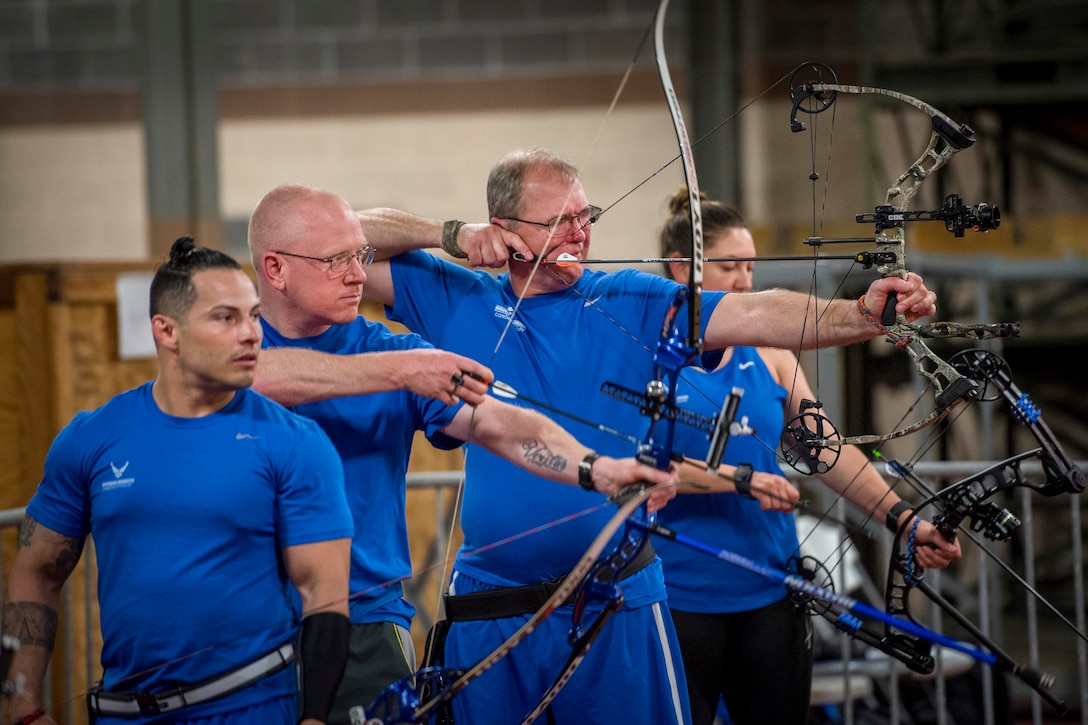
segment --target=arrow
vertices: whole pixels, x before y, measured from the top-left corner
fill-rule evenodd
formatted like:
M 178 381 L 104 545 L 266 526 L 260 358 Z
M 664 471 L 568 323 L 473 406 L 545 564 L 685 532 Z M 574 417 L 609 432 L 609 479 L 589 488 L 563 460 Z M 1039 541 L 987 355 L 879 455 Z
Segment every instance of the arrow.
M 501 381 L 496 380 L 491 383 L 491 387 L 497 397 L 508 399 L 520 399 L 532 405 L 591 427 L 608 434 L 613 435 L 636 444 L 641 443 L 640 439 L 565 411 L 533 399 L 521 394 L 511 386 Z
M 627 259 L 581 259 L 569 253 L 562 253 L 553 261 L 543 260 L 542 265 L 569 266 L 580 264 L 627 264 L 688 263 L 692 261 L 692 257 L 667 257 Z M 851 255 L 822 255 L 816 258 L 822 260 L 841 260 L 852 261 L 868 268 L 875 264 L 885 264 L 889 262 L 886 258 L 889 253 L 871 252 L 859 252 Z M 790 261 L 811 262 L 815 258 L 811 255 L 792 256 L 721 257 L 702 258 L 704 262 L 745 262 L 768 261 Z M 890 261 L 895 262 L 893 253 Z

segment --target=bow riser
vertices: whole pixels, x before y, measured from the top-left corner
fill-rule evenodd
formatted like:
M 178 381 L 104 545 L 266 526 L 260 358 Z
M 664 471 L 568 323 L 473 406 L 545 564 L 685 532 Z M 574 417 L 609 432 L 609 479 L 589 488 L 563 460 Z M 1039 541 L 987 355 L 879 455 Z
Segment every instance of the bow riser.
M 1055 681 L 1052 675 L 1019 664 L 939 593 L 920 578 L 909 587 L 897 583 L 903 615 L 913 619 L 907 610 L 907 601 L 910 588 L 916 588 L 979 642 L 994 659 L 990 664 L 997 666 L 1016 677 L 1033 690 L 1052 707 L 1059 717 L 1068 711 L 1068 704 L 1050 691 Z M 928 674 L 933 671 L 932 657 L 926 669 L 916 669 L 913 664 L 924 660 L 921 652 L 929 653 L 929 643 L 919 639 L 912 645 L 907 637 L 899 640 L 899 647 L 883 650 L 919 673 Z M 911 567 L 904 558 L 899 558 L 895 571 L 901 575 Z
M 990 499 L 1015 487 L 1024 487 L 1050 495 L 1076 489 L 1069 479 L 1080 479 L 1079 468 L 1074 476 L 1061 466 L 1067 459 L 1063 450 L 1052 438 L 1036 409 L 1031 406 L 1033 432 L 1039 439 L 1053 442 L 1053 449 L 1047 445 L 1012 456 L 930 495 L 917 507 L 916 511 L 935 504 L 940 512 L 931 518 L 934 525 L 948 541 L 956 538 L 965 519 L 971 518 L 970 530 L 994 541 L 1007 541 L 1021 522 L 1009 511 L 992 503 Z M 1055 684 L 1052 676 L 1018 664 L 924 580 L 924 572 L 914 566 L 913 535 L 905 536 L 906 523 L 898 533 L 889 566 L 886 593 L 887 611 L 913 619 L 909 610 L 909 592 L 918 589 L 996 657 L 998 666 L 1017 677 L 1034 690 L 1061 715 L 1067 710 L 1066 703 L 1048 691 Z M 980 387 L 979 399 L 991 401 L 1003 396 L 1011 401 L 1025 398 L 1012 382 L 1004 361 L 988 351 L 971 350 L 952 358 L 956 367 L 975 376 L 987 386 L 995 385 L 1000 395 L 989 395 L 987 387 Z M 929 644 L 919 639 L 901 642 L 901 653 L 885 650 L 914 669 L 912 662 L 921 662 L 920 655 L 928 652 Z M 1064 616 L 1001 561 L 997 560 L 1000 565 L 1045 604 L 1083 639 L 1088 639 Z M 1023 462 L 1035 458 L 1040 460 L 1047 479 L 1041 482 L 1030 480 L 1022 471 Z M 911 480 L 920 491 L 930 490 L 907 467 L 897 461 L 889 461 L 889 466 L 901 477 Z M 1054 470 L 1061 470 L 1069 476 L 1054 478 Z M 905 539 L 908 544 L 907 552 L 901 550 Z M 979 542 L 967 532 L 972 541 Z
M 688 288 L 678 291 L 665 317 L 654 358 L 654 380 L 649 383 L 640 402 L 640 412 L 651 420 L 646 435 L 638 449 L 638 460 L 663 470 L 670 470 L 676 421 L 676 386 L 681 368 L 694 361 L 702 349 L 701 332 L 701 311 L 703 239 L 700 197 L 691 144 L 668 68 L 664 50 L 664 26 L 669 0 L 661 0 L 654 21 L 654 48 L 660 78 L 680 148 L 688 193 L 693 239 Z M 565 666 L 537 705 L 526 717 L 523 723 L 531 723 L 557 694 L 583 659 L 588 648 L 612 613 L 622 606 L 622 592 L 618 584 L 622 571 L 648 544 L 648 536 L 629 521 L 621 544 L 612 555 L 597 563 L 583 580 L 575 605 L 569 637 L 573 650 Z M 588 627 L 583 627 L 582 620 L 588 601 L 605 601 L 605 608 Z M 686 340 L 677 333 L 676 318 L 686 300 L 688 315 L 688 332 Z M 617 397 L 637 394 L 622 388 Z M 646 519 L 652 524 L 657 516 L 647 512 Z

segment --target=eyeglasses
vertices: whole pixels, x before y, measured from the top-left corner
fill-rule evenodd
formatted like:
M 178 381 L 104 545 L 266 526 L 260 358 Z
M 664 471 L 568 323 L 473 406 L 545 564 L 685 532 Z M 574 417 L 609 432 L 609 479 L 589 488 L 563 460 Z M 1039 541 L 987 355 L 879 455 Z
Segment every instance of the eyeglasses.
M 285 256 L 302 258 L 329 264 L 328 272 L 332 274 L 342 274 L 347 271 L 353 258 L 362 266 L 368 266 L 373 262 L 376 250 L 373 246 L 365 245 L 354 253 L 345 252 L 329 257 L 322 258 L 280 251 L 274 252 Z
M 594 224 L 599 218 L 603 212 L 602 208 L 590 204 L 582 211 L 574 215 L 560 215 L 546 222 L 540 222 L 530 221 L 513 217 L 503 217 L 508 220 L 547 228 L 551 234 L 556 234 L 562 231 L 575 231 L 583 229 L 585 226 Z

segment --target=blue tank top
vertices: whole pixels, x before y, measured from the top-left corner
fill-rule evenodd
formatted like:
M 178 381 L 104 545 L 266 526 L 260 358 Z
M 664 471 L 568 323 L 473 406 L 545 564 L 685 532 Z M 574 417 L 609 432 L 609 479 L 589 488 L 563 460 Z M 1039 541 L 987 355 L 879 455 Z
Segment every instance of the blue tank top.
M 783 409 L 788 391 L 775 381 L 755 348 L 737 347 L 725 366 L 710 372 L 693 368 L 685 369 L 680 376 L 677 401 L 679 406 L 711 417 L 719 412 L 723 400 L 734 387 L 744 390 L 737 416 L 755 430 L 753 435 L 730 437 L 722 462 L 730 464 L 750 463 L 754 470 L 782 474 L 775 457 L 784 419 Z M 733 493 L 678 495 L 658 514 L 660 523 L 717 548 L 734 552 L 782 572 L 799 545 L 792 514 L 762 511 L 758 502 Z M 669 540 L 654 540 L 664 567 L 669 606 L 678 610 L 705 613 L 724 613 L 752 610 L 777 601 L 786 595 L 786 587 L 780 582 L 714 558 Z M 692 458 L 705 458 L 709 445 L 705 434 L 687 426 L 677 426 L 675 449 Z

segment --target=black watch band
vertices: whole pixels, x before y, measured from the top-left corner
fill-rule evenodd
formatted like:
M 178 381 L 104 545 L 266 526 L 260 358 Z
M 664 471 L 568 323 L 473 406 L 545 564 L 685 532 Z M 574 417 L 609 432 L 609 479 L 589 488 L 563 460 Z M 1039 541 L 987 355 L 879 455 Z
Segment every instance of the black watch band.
M 891 507 L 888 512 L 886 518 L 886 526 L 893 534 L 897 534 L 899 529 L 898 521 L 903 512 L 913 510 L 914 505 L 904 500 L 900 500 Z
M 600 457 L 599 453 L 591 452 L 584 457 L 580 462 L 578 466 L 578 482 L 581 487 L 588 491 L 595 491 L 592 475 L 592 465 Z
M 753 470 L 752 465 L 747 463 L 738 463 L 735 467 L 735 471 L 733 476 L 736 492 L 741 495 L 751 499 L 755 499 L 751 492 L 751 482 Z

